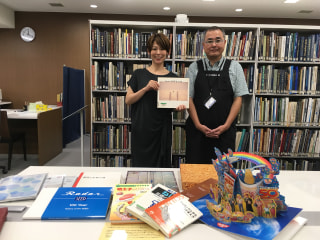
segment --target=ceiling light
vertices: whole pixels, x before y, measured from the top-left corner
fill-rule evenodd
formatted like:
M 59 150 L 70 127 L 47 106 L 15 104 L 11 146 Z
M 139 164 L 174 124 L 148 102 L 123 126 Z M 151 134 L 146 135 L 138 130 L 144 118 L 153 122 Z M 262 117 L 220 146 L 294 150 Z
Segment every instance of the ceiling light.
M 99 6 L 92 4 L 89 6 L 92 8 L 97 8 Z
M 242 12 L 244 10 L 242 9 L 238 8 L 240 9 L 235 9 L 236 12 Z
M 285 0 L 284 3 L 296 3 L 300 0 Z
M 169 6 L 165 6 L 164 8 L 163 6 L 163 10 L 168 11 L 170 10 L 170 7 Z
M 201 1 L 208 2 L 212 2 L 216 0 L 203 0 Z

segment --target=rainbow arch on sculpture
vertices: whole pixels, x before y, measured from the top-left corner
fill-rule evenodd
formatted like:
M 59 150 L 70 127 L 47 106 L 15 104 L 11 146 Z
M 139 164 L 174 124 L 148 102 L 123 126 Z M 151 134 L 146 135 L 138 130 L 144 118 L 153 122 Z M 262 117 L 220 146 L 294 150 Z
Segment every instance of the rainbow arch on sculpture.
M 272 166 L 268 160 L 258 155 L 246 152 L 233 152 L 233 153 L 231 157 L 235 157 L 239 159 L 237 160 L 245 160 L 250 162 L 256 165 L 261 165 L 261 164 L 265 165 L 271 170 L 272 170 Z M 226 156 L 225 155 L 229 156 L 229 154 L 225 154 L 222 156 L 222 160 L 226 160 Z M 218 161 L 218 159 L 214 160 L 217 161 Z

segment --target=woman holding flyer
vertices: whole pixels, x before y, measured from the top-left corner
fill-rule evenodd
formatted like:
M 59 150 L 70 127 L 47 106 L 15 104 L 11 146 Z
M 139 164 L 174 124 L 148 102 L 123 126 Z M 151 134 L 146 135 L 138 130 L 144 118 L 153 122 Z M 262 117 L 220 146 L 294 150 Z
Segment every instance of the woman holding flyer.
M 163 33 L 155 33 L 147 40 L 147 51 L 153 63 L 148 67 L 143 69 L 136 69 L 128 83 L 128 88 L 126 96 L 126 104 L 132 105 L 131 118 L 132 123 L 131 134 L 131 143 L 132 167 L 171 167 L 172 120 L 171 113 L 173 109 L 161 108 L 157 108 L 157 92 L 159 88 L 158 77 L 177 77 L 175 74 L 167 70 L 164 66 L 164 62 L 169 53 L 170 47 L 170 41 Z M 175 110 L 181 110 L 185 109 L 185 105 L 180 105 Z

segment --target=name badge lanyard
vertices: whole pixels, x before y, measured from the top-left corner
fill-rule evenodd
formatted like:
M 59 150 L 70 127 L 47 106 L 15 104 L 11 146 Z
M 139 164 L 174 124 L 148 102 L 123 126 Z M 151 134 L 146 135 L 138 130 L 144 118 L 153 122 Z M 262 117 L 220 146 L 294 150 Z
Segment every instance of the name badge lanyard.
M 218 70 L 219 73 L 217 74 L 206 74 L 206 76 L 210 76 L 213 77 L 211 76 L 216 77 L 214 76 L 220 77 L 220 74 L 222 70 L 222 68 L 224 65 L 225 60 L 220 66 Z M 210 78 L 207 78 L 208 84 L 210 91 L 210 96 L 211 98 L 213 94 L 213 90 L 212 81 L 210 81 Z M 208 68 L 209 68 L 206 61 L 205 62 L 206 71 L 208 72 Z

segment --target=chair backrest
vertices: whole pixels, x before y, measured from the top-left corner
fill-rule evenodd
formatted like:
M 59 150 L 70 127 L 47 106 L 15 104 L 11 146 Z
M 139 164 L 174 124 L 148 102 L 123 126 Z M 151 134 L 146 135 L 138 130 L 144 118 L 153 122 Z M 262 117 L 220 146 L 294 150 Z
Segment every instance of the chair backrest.
M 0 126 L 0 136 L 2 140 L 6 139 L 10 139 L 11 137 L 9 129 L 7 114 L 7 112 L 5 111 L 0 111 L 1 115 Z

